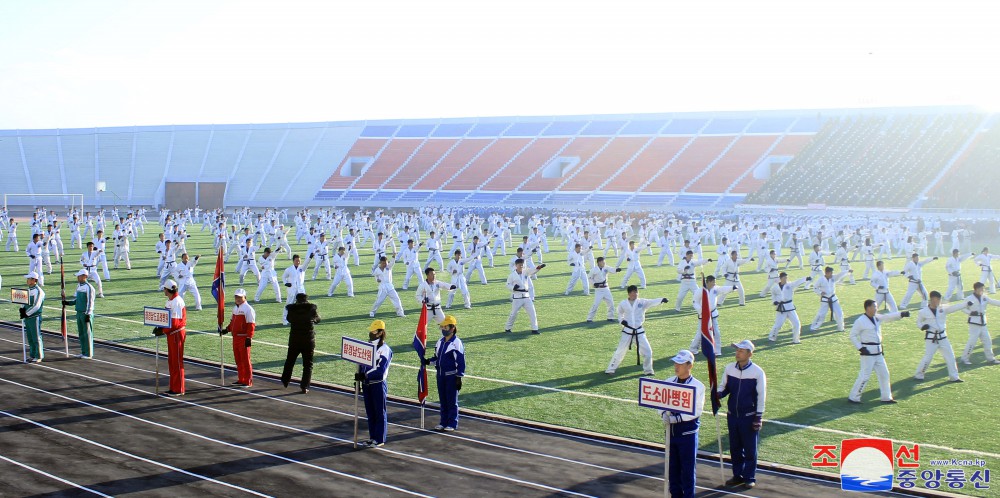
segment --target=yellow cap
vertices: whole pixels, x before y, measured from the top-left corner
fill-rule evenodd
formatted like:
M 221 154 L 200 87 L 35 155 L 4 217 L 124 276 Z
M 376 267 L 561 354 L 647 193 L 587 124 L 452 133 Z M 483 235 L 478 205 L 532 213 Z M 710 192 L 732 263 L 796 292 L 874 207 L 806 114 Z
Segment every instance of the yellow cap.
M 457 322 L 455 317 L 452 315 L 446 315 L 444 319 L 440 324 L 442 326 L 452 325 L 457 326 Z
M 374 320 L 369 327 L 369 331 L 372 332 L 379 330 L 385 330 L 386 328 L 385 322 L 382 320 Z

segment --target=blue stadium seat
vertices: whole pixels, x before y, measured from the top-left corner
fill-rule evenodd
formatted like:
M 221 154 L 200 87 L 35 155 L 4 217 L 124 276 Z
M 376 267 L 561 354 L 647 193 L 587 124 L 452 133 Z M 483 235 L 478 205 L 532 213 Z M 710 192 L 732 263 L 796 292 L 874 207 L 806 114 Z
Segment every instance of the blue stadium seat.
M 514 193 L 510 195 L 505 202 L 510 203 L 541 203 L 542 200 L 550 194 L 547 192 L 541 192 L 539 193 Z
M 369 200 L 371 202 L 394 202 L 398 200 L 403 193 L 404 192 L 398 191 L 379 191 L 374 194 Z
M 593 121 L 588 125 L 579 133 L 580 135 L 595 136 L 603 136 L 614 135 L 627 123 L 624 121 Z
M 344 195 L 341 200 L 344 201 L 364 201 L 371 197 L 374 191 L 370 190 L 348 190 Z
M 495 137 L 504 131 L 507 127 L 512 125 L 509 123 L 478 123 L 468 133 L 468 137 L 485 137 L 490 138 Z
M 629 203 L 629 205 L 650 207 L 659 206 L 665 206 L 675 199 L 677 195 L 669 194 L 653 194 L 649 195 L 636 195 Z
M 628 123 L 619 133 L 623 135 L 649 135 L 656 134 L 667 124 L 667 120 L 633 120 Z
M 679 208 L 704 208 L 710 206 L 718 200 L 718 195 L 698 195 L 682 194 L 677 196 L 672 205 L 672 207 Z
M 503 136 L 534 137 L 539 135 L 546 127 L 550 123 L 542 122 L 526 122 L 524 123 L 516 123 L 503 133 Z
M 634 195 L 630 193 L 596 193 L 589 199 L 588 204 L 593 205 L 616 206 L 624 205 L 623 204 Z
M 368 126 L 363 129 L 361 133 L 361 137 L 374 138 L 379 138 L 392 137 L 398 127 L 394 125 L 388 126 L 375 125 L 373 126 Z
M 473 124 L 471 123 L 451 123 L 447 124 L 440 124 L 433 132 L 431 136 L 436 138 L 457 137 L 462 137 L 472 128 Z
M 343 191 L 339 190 L 321 190 L 316 193 L 313 200 L 320 201 L 336 200 L 342 195 Z
M 706 123 L 708 119 L 674 119 L 661 132 L 661 134 L 668 135 L 692 135 L 697 134 Z
M 546 204 L 574 205 L 582 202 L 589 194 L 585 192 L 578 193 L 554 193 L 550 195 L 548 199 L 546 199 Z
M 730 118 L 717 118 L 712 120 L 706 128 L 701 132 L 704 134 L 739 134 L 744 130 L 751 120 L 743 118 L 734 119 Z
M 587 123 L 582 121 L 574 121 L 570 122 L 555 122 L 542 133 L 543 136 L 575 136 L 582 130 Z
M 493 204 L 501 202 L 509 194 L 506 192 L 476 192 L 464 201 L 468 203 L 485 204 Z
M 396 134 L 396 137 L 411 138 L 423 138 L 429 136 L 435 126 L 430 124 L 416 124 L 412 125 L 405 125 L 401 126 Z
M 794 122 L 796 118 L 792 116 L 784 116 L 782 117 L 764 117 L 756 119 L 751 125 L 747 133 L 784 133 L 787 128 Z
M 465 198 L 469 196 L 469 192 L 439 191 L 433 194 L 434 195 L 427 199 L 427 202 L 436 203 L 459 203 L 463 202 Z
M 423 202 L 435 192 L 431 191 L 407 191 L 400 196 L 399 201 L 408 202 Z

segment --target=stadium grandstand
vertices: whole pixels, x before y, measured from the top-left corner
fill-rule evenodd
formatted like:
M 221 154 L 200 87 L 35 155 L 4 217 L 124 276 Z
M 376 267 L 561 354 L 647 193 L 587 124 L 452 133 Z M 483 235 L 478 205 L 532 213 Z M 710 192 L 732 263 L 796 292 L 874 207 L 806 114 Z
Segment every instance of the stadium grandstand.
M 225 125 L 209 125 L 0 131 L 0 161 L 6 173 L 1 194 L 14 194 L 7 203 L 38 206 L 54 203 L 52 195 L 83 194 L 89 206 L 120 204 L 175 207 L 197 203 L 206 208 L 226 206 L 351 206 L 402 207 L 432 205 L 511 206 L 574 209 L 725 209 L 740 205 L 967 208 L 981 207 L 998 173 L 993 165 L 1000 143 L 998 117 L 968 107 L 907 108 L 656 114 Z

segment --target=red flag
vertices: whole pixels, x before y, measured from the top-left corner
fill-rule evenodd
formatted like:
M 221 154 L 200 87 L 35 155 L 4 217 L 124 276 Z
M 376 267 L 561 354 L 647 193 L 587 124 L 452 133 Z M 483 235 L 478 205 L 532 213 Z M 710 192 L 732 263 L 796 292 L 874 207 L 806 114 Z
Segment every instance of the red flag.
M 218 252 L 211 292 L 217 303 L 217 319 L 219 328 L 224 324 L 225 316 L 225 301 L 224 256 L 222 246 L 220 245 Z
M 425 303 L 422 307 L 420 316 L 413 341 L 413 345 L 420 359 L 420 367 L 417 378 L 418 390 L 418 400 L 423 403 L 428 394 L 428 379 L 426 366 L 423 363 L 426 351 L 427 329 L 427 307 Z
M 708 370 L 713 415 L 717 413 L 722 405 L 717 395 L 718 385 L 715 350 L 714 329 L 711 315 L 710 296 L 707 289 L 702 288 L 701 309 L 701 350 L 706 359 Z

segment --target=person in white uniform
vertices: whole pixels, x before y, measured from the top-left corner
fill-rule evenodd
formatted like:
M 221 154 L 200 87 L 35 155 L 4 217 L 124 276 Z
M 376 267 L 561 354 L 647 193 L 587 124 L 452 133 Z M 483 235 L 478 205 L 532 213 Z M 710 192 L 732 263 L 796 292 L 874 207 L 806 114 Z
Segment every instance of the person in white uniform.
M 922 273 L 923 266 L 933 261 L 938 259 L 937 257 L 927 258 L 921 262 L 918 253 L 913 253 L 911 257 L 911 261 L 907 262 L 903 270 L 908 279 L 909 283 L 907 291 L 903 299 L 900 304 L 901 309 L 908 307 L 911 299 L 915 293 L 919 293 L 921 299 L 920 306 L 922 307 L 926 304 L 927 296 L 927 290 L 923 284 Z
M 976 282 L 973 287 L 973 294 L 966 298 L 964 313 L 968 314 L 969 338 L 962 355 L 962 362 L 967 365 L 971 365 L 971 355 L 977 343 L 982 341 L 986 363 L 1000 364 L 1000 360 L 995 357 L 992 348 L 992 339 L 987 327 L 987 318 L 986 314 L 988 305 L 1000 306 L 1000 302 L 985 295 L 985 284 L 981 282 Z
M 954 249 L 951 256 L 946 262 L 946 271 L 948 275 L 948 285 L 947 290 L 943 297 L 946 300 L 950 300 L 954 297 L 961 298 L 964 296 L 964 292 L 961 271 L 961 266 L 963 262 L 975 256 L 974 254 L 969 254 L 961 257 L 958 249 Z
M 776 316 L 774 325 L 769 335 L 768 339 L 773 342 L 777 340 L 778 335 L 786 320 L 790 322 L 792 334 L 792 344 L 800 344 L 801 323 L 796 310 L 793 300 L 793 295 L 796 288 L 809 281 L 812 277 L 804 277 L 789 283 L 787 279 L 787 273 L 782 271 L 779 275 L 779 282 L 771 289 L 772 301 L 774 306 L 776 306 Z
M 278 282 L 275 265 L 277 254 L 283 249 L 279 247 L 272 252 L 270 247 L 266 247 L 258 260 L 261 272 L 261 278 L 253 301 L 258 303 L 264 291 L 269 284 L 272 286 L 275 296 L 277 302 L 281 303 L 281 290 Z
M 624 358 L 627 350 L 631 348 L 633 341 L 637 344 L 638 354 L 643 357 L 642 362 L 644 375 L 650 376 L 654 375 L 652 352 L 644 326 L 646 319 L 646 312 L 650 309 L 669 302 L 667 298 L 651 299 L 639 298 L 637 286 L 631 285 L 627 287 L 628 298 L 620 302 L 617 309 L 622 327 L 619 343 L 605 372 L 608 375 L 613 375 Z
M 607 321 L 616 321 L 616 309 L 607 280 L 608 274 L 620 272 L 620 268 L 611 268 L 605 266 L 605 259 L 603 256 L 596 259 L 596 264 L 591 270 L 589 274 L 589 278 L 595 290 L 595 296 L 593 304 L 587 316 L 587 322 L 592 322 L 598 310 L 599 305 L 603 302 L 607 304 Z
M 924 334 L 925 342 L 925 354 L 918 365 L 914 378 L 918 380 L 923 380 L 927 369 L 935 353 L 939 351 L 945 362 L 950 380 L 954 382 L 962 382 L 958 372 L 954 351 L 946 333 L 947 315 L 965 308 L 966 302 L 959 302 L 949 306 L 941 306 L 941 294 L 936 290 L 930 292 L 928 304 L 918 312 L 916 324 Z
M 394 287 L 392 271 L 393 263 L 385 256 L 381 256 L 375 269 L 373 275 L 377 284 L 378 291 L 376 299 L 372 309 L 369 314 L 372 318 L 387 298 L 391 301 L 398 317 L 404 317 L 405 315 L 399 295 Z
M 286 307 L 283 308 L 283 325 L 288 326 L 287 313 L 287 305 L 295 303 L 297 294 L 306 294 L 305 287 L 305 269 L 301 264 L 301 258 L 298 254 L 292 256 L 292 266 L 288 267 L 283 273 L 282 280 L 283 284 L 286 288 L 287 297 L 286 302 Z
M 732 250 L 729 255 L 722 264 L 722 270 L 726 285 L 733 287 L 738 294 L 740 306 L 745 306 L 745 291 L 740 278 L 740 266 L 749 262 L 753 262 L 755 258 L 739 258 L 739 254 L 737 250 Z M 725 302 L 725 296 L 722 296 L 720 305 Z
M 328 297 L 332 297 L 339 284 L 343 282 L 346 287 L 348 297 L 354 297 L 353 278 L 348 265 L 349 261 L 349 256 L 344 246 L 339 246 L 336 254 L 332 258 L 334 278 L 328 290 Z
M 861 395 L 870 377 L 874 371 L 878 380 L 880 388 L 881 401 L 885 403 L 896 403 L 892 396 L 889 372 L 884 357 L 882 345 L 882 323 L 898 320 L 910 316 L 908 311 L 880 314 L 875 313 L 877 309 L 874 300 L 869 299 L 864 302 L 864 314 L 855 320 L 849 335 L 850 341 L 860 353 L 860 369 L 858 377 L 850 392 L 848 399 L 851 403 L 861 403 Z
M 441 307 L 441 290 L 449 291 L 453 291 L 458 287 L 449 283 L 436 280 L 436 273 L 433 268 L 429 267 L 424 270 L 425 279 L 421 280 L 417 288 L 416 295 L 417 302 L 427 306 L 428 312 L 439 325 L 445 320 L 445 315 Z
M 698 293 L 698 286 L 695 279 L 695 272 L 697 268 L 711 262 L 711 259 L 705 260 L 697 260 L 693 259 L 693 250 L 687 250 L 684 257 L 678 263 L 676 267 L 677 273 L 677 279 L 680 283 L 678 294 L 675 306 L 675 311 L 680 312 L 683 301 L 690 292 L 693 295 Z
M 835 275 L 832 267 L 826 267 L 823 274 L 815 285 L 814 292 L 820 296 L 820 304 L 818 312 L 811 325 L 810 331 L 817 331 L 825 322 L 824 318 L 828 312 L 836 322 L 838 331 L 844 332 L 845 328 L 843 311 L 836 293 L 836 284 L 841 281 L 854 270 L 843 271 Z
M 575 243 L 573 251 L 568 254 L 568 263 L 570 267 L 571 275 L 569 283 L 564 294 L 569 295 L 579 280 L 585 295 L 589 296 L 590 294 L 588 275 L 585 269 L 585 259 L 582 251 L 582 247 L 580 243 Z
M 509 275 L 507 279 L 507 286 L 511 293 L 512 308 L 505 327 L 504 333 L 511 333 L 517 314 L 523 309 L 529 317 L 532 334 L 540 334 L 535 307 L 529 291 L 531 276 L 544 268 L 546 264 L 541 264 L 532 268 L 524 269 L 524 259 L 517 259 L 515 263 L 515 268 Z

